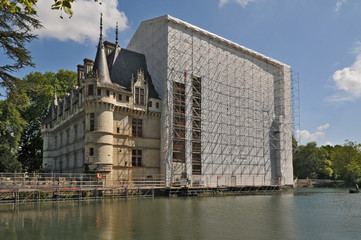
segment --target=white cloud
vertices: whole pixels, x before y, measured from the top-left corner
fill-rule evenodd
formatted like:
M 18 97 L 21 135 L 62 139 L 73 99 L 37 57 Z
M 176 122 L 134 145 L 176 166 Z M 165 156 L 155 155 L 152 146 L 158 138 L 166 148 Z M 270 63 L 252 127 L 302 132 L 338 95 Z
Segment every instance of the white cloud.
M 341 9 L 342 5 L 347 1 L 345 0 L 338 0 L 336 3 L 335 12 L 337 12 Z
M 329 128 L 329 124 L 327 123 L 325 124 L 318 127 L 317 126 L 317 130 L 322 132 L 328 129 Z
M 333 75 L 333 80 L 335 84 L 336 89 L 341 91 L 341 93 L 338 93 L 326 99 L 326 100 L 330 102 L 334 102 L 338 103 L 348 101 L 352 101 L 360 97 L 361 97 L 361 54 L 357 56 L 357 57 L 354 63 L 350 66 L 336 71 Z
M 334 146 L 334 144 L 332 142 L 328 141 L 323 145 L 328 146 L 326 145 Z
M 226 4 L 233 2 L 235 2 L 240 5 L 244 8 L 250 3 L 256 1 L 254 0 L 220 0 L 219 2 L 219 6 L 222 7 Z
M 318 127 L 317 126 L 317 131 L 313 133 L 311 133 L 307 130 L 297 130 L 296 132 L 298 140 L 299 139 L 302 141 L 308 142 L 315 141 L 321 139 L 325 137 L 325 132 L 329 127 L 330 125 L 327 123 Z
M 361 41 L 357 41 L 355 44 L 355 46 L 351 51 L 352 54 L 359 55 L 361 54 Z
M 116 22 L 118 22 L 119 28 L 119 32 L 127 28 L 127 18 L 124 12 L 119 11 L 117 8 L 118 4 L 118 0 L 112 0 L 102 1 L 101 5 L 92 1 L 82 0 L 78 0 L 73 3 L 72 8 L 74 15 L 70 18 L 64 13 L 58 10 L 51 10 L 52 1 L 43 0 L 41 1 L 37 1 L 38 15 L 43 24 L 44 28 L 38 31 L 39 38 L 54 38 L 62 41 L 71 40 L 76 42 L 83 43 L 87 40 L 96 42 L 99 37 L 99 25 L 100 13 L 103 12 L 103 36 L 106 37 L 107 30 L 115 28 Z M 63 19 L 59 18 L 62 14 Z

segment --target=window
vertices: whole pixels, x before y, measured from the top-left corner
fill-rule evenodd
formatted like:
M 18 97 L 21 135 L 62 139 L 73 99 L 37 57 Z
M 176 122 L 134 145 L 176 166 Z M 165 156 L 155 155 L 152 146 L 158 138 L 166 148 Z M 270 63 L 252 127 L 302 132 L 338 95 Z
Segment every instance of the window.
M 113 92 L 113 93 L 113 97 L 115 100 L 116 96 L 115 92 Z
M 78 125 L 77 124 L 75 125 L 74 126 L 73 132 L 74 130 L 73 135 L 74 133 L 73 143 L 76 139 L 77 140 L 78 135 L 77 137 L 78 131 Z
M 149 107 L 152 107 L 152 101 L 149 101 L 148 104 Z
M 98 88 L 97 91 L 97 95 L 99 95 L 100 97 L 101 93 L 101 89 Z
M 89 96 L 93 95 L 94 85 L 89 85 L 88 88 L 88 94 Z
M 138 149 L 132 149 L 132 166 L 137 167 L 141 167 L 142 165 L 142 150 Z
M 135 88 L 135 104 L 144 105 L 144 89 L 139 88 Z
M 94 148 L 90 148 L 89 151 L 89 156 L 94 156 Z
M 66 131 L 66 144 L 69 144 L 70 142 L 70 131 L 68 128 Z
M 109 97 L 110 95 L 110 91 L 108 90 L 106 90 L 106 96 Z
M 138 119 L 134 118 L 132 120 L 132 136 L 142 137 L 142 119 Z
M 94 113 L 90 113 L 90 131 L 94 131 L 95 129 L 95 114 Z
M 117 127 L 117 133 L 120 133 L 120 129 L 121 128 Z
M 120 101 L 122 101 L 122 95 L 120 93 L 118 99 Z
M 156 106 L 156 108 L 159 108 L 159 103 L 157 101 Z
M 126 102 L 129 102 L 129 96 L 126 96 Z

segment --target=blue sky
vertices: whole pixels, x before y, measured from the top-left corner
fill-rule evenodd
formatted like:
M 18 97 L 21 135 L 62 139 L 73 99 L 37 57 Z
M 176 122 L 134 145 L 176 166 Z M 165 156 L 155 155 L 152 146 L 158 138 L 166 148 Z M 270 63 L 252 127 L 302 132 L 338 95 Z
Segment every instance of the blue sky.
M 140 23 L 145 20 L 168 14 L 204 29 L 287 64 L 299 73 L 301 118 L 300 130 L 301 142 L 316 141 L 319 145 L 332 144 L 343 144 L 346 139 L 361 142 L 361 104 L 361 2 L 357 0 L 186 0 L 179 1 L 161 0 L 103 0 L 101 5 L 91 1 L 77 0 L 74 6 L 74 16 L 70 19 L 63 13 L 64 20 L 60 18 L 61 12 L 49 10 L 52 0 L 40 0 L 38 4 L 38 12 L 45 28 L 38 32 L 40 38 L 29 44 L 36 65 L 34 69 L 27 68 L 15 74 L 21 78 L 31 71 L 56 71 L 60 69 L 76 70 L 76 65 L 82 63 L 84 57 L 94 58 L 99 34 L 99 14 L 103 11 L 104 17 L 105 40 L 115 41 L 115 22 L 119 21 L 119 45 L 125 48 Z M 0 61 L 6 61 L 1 56 Z

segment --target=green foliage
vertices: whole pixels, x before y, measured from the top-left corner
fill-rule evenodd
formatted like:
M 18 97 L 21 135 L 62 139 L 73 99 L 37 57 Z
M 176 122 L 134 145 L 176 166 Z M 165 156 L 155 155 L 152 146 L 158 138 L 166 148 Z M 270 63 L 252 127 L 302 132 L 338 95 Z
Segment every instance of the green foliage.
M 7 100 L 1 100 L 0 103 L 0 144 L 7 145 L 10 151 L 16 151 L 20 138 L 22 131 L 26 124 L 25 120 L 21 118 L 20 112 L 16 109 L 15 105 Z
M 339 145 L 333 146 L 329 146 L 329 145 L 318 148 L 315 142 L 306 143 L 306 146 L 298 146 L 298 149 L 293 159 L 294 176 L 300 178 L 331 178 L 345 181 L 349 183 L 353 183 L 360 182 L 361 178 L 361 144 L 346 140 L 344 146 Z
M 333 167 L 335 171 L 336 177 L 337 179 L 341 179 L 346 181 L 350 183 L 355 183 L 361 175 L 361 145 L 351 141 L 346 140 L 345 146 L 335 148 L 334 152 L 332 153 L 331 157 L 333 161 Z
M 10 150 L 9 146 L 8 146 L 4 144 L 0 144 L 0 172 L 12 172 L 21 171 L 21 163 L 16 159 L 16 155 Z
M 295 155 L 298 150 L 298 143 L 295 137 L 292 135 L 292 149 L 293 157 Z
M 42 157 L 43 139 L 41 135 L 41 117 L 47 110 L 51 103 L 54 92 L 54 85 L 56 84 L 58 97 L 62 98 L 66 92 L 71 92 L 72 87 L 76 84 L 77 75 L 75 72 L 66 70 L 60 70 L 55 74 L 49 71 L 43 74 L 38 72 L 28 74 L 23 80 L 27 88 L 26 94 L 29 99 L 29 104 L 26 110 L 22 111 L 22 116 L 28 123 L 21 134 L 20 147 L 18 154 L 18 160 L 23 164 L 23 169 L 29 172 L 40 171 L 42 163 Z
M 13 90 L 20 80 L 12 76 L 12 72 L 17 71 L 26 66 L 35 66 L 33 65 L 30 53 L 26 48 L 26 44 L 37 37 L 32 32 L 33 30 L 42 27 L 39 21 L 31 14 L 18 11 L 12 12 L 8 9 L 0 8 L 0 47 L 3 51 L 3 54 L 9 58 L 8 62 L 0 64 L 0 86 L 4 87 L 9 92 Z M 2 0 L 0 7 L 1 6 L 8 4 Z M 22 1 L 25 5 L 29 1 Z
M 294 175 L 299 178 L 331 178 L 333 171 L 330 166 L 331 166 L 331 162 L 327 158 L 328 154 L 326 150 L 322 148 L 318 148 L 316 142 L 310 142 L 305 146 L 299 145 L 298 150 L 294 156 L 293 161 Z
M 52 9 L 55 10 L 62 10 L 71 17 L 73 15 L 72 6 L 72 4 L 76 1 L 74 0 L 54 0 L 55 3 L 52 5 Z M 94 2 L 99 2 L 100 5 L 102 3 L 98 1 L 100 0 L 94 0 Z
M 19 143 L 20 147 L 18 153 L 18 161 L 21 162 L 24 171 L 31 172 L 39 172 L 42 166 L 43 144 L 43 140 L 40 129 L 41 129 L 41 125 L 39 121 L 31 121 L 24 129 Z
M 21 170 L 21 165 L 17 159 L 16 152 L 22 131 L 26 123 L 21 117 L 19 112 L 13 104 L 7 100 L 1 100 L 0 103 L 0 172 L 5 172 L 10 171 L 12 172 Z
M 6 10 L 14 14 L 17 13 L 22 13 L 30 15 L 34 15 L 37 13 L 35 5 L 36 5 L 37 0 L 0 0 L 0 10 Z M 72 4 L 76 1 L 74 0 L 54 0 L 54 4 L 52 5 L 52 9 L 55 10 L 62 10 L 71 17 L 73 15 L 72 6 Z M 95 2 L 99 2 L 99 0 L 94 0 Z
M 0 9 L 3 10 L 7 10 L 11 12 L 11 13 L 24 12 L 24 13 L 32 15 L 36 14 L 36 10 L 35 10 L 34 6 L 37 0 L 0 0 Z
M 16 81 L 16 86 L 8 94 L 6 100 L 0 101 L 0 171 L 25 171 L 32 172 L 41 170 L 42 160 L 42 152 L 43 140 L 41 134 L 41 118 L 44 112 L 48 111 L 54 92 L 55 83 L 57 87 L 57 95 L 63 97 L 66 92 L 70 92 L 73 86 L 76 82 L 77 74 L 71 71 L 59 70 L 56 74 L 51 72 L 42 73 L 36 72 L 28 74 L 23 80 Z

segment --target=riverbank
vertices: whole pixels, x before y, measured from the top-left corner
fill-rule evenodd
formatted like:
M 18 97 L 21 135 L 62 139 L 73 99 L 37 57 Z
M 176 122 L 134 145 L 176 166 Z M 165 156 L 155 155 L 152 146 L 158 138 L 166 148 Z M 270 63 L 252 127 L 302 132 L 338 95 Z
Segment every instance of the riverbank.
M 294 182 L 294 186 L 295 188 L 310 187 L 320 187 L 337 188 L 341 188 L 354 187 L 349 184 L 341 180 L 321 179 L 295 179 Z

